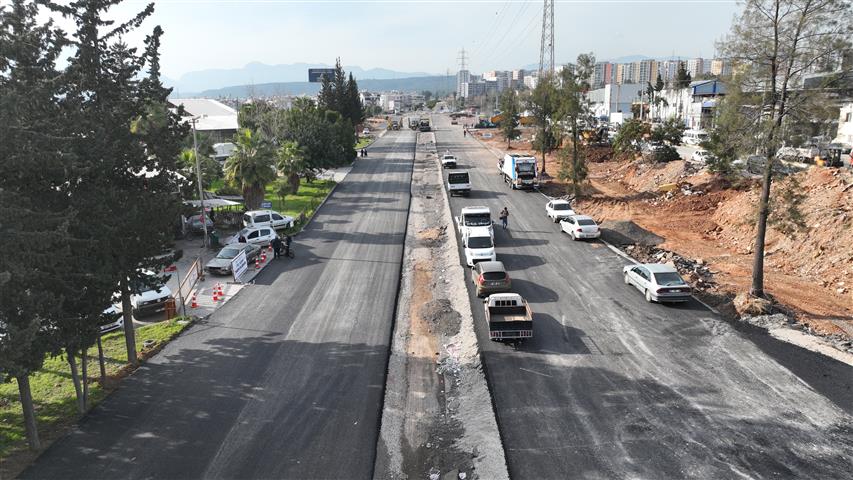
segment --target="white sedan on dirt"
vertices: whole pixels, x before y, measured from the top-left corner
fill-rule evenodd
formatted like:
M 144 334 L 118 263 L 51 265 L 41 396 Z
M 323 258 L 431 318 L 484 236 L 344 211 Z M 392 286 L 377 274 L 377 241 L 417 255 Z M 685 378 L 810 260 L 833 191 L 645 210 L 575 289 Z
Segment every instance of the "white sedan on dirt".
M 571 236 L 573 240 L 584 239 L 592 239 L 599 238 L 601 233 L 598 225 L 593 218 L 585 215 L 575 215 L 562 219 L 560 223 L 561 230 Z
M 709 160 L 714 158 L 713 154 L 712 154 L 706 150 L 699 149 L 701 150 L 697 150 L 691 155 L 690 160 L 691 163 L 706 164 Z
M 683 302 L 689 300 L 691 296 L 691 287 L 681 277 L 675 268 L 669 265 L 661 264 L 639 264 L 626 266 L 623 269 L 625 283 L 633 286 L 643 293 L 647 302 Z
M 557 199 L 555 200 L 551 200 L 545 205 L 546 214 L 555 223 L 565 218 L 567 218 L 576 214 L 572 208 L 569 201 Z

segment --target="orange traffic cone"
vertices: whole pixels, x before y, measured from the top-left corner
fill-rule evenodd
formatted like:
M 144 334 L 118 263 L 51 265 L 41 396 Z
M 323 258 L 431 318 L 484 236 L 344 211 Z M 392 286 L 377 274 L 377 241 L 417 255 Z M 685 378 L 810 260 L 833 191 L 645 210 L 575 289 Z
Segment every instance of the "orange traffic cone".
M 225 294 L 224 293 L 222 283 L 218 284 L 217 285 L 218 294 L 220 298 L 224 298 Z
M 260 258 L 256 258 L 255 264 L 255 268 L 258 269 L 260 269 Z
M 263 263 L 266 262 L 267 258 L 266 252 L 261 254 L 261 259 L 259 260 Z
M 218 290 L 215 285 L 213 289 L 213 300 L 214 302 L 218 302 L 220 298 L 219 299 L 219 294 Z
M 192 297 L 191 304 L 191 308 L 193 309 L 198 308 L 197 297 L 198 296 L 194 293 Z

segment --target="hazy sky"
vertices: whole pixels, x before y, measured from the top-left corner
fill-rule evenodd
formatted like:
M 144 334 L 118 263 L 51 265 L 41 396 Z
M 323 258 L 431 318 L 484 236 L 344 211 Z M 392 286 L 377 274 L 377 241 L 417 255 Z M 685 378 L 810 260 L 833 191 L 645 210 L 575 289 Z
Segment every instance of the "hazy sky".
M 145 33 L 159 23 L 165 31 L 162 47 L 163 74 L 174 79 L 189 71 L 213 68 L 237 68 L 254 61 L 270 64 L 303 62 L 332 63 L 339 55 L 345 65 L 389 68 L 397 71 L 440 73 L 457 70 L 459 50 L 464 46 L 469 57 L 469 68 L 475 72 L 493 69 L 509 69 L 538 61 L 542 16 L 542 0 L 458 1 L 378 0 L 374 1 L 204 0 L 157 0 L 154 15 L 143 25 Z M 734 0 L 555 1 L 555 54 L 558 64 L 573 60 L 579 52 L 592 51 L 599 60 L 637 54 L 659 57 L 674 55 L 712 57 L 716 40 L 727 31 L 739 7 Z M 125 18 L 148 2 L 128 0 L 112 11 L 117 18 Z M 141 34 L 126 38 L 131 43 L 140 42 Z

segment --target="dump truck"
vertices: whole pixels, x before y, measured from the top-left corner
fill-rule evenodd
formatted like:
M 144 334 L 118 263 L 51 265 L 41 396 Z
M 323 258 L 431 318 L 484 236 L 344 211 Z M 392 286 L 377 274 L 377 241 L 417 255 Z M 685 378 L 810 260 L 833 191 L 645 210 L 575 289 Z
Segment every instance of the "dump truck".
M 489 338 L 494 341 L 510 342 L 517 343 L 533 336 L 533 313 L 528 303 L 517 293 L 499 293 L 490 295 L 484 300 L 486 322 L 489 330 Z

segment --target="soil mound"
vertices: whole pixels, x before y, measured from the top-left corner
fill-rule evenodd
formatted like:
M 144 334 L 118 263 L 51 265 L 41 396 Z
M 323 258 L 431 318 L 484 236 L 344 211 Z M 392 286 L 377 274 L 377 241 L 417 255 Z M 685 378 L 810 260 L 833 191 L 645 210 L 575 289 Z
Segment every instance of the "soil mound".
M 665 239 L 649 231 L 642 228 L 632 221 L 621 220 L 623 221 L 605 221 L 600 225 L 602 238 L 608 242 L 617 245 L 637 245 L 654 246 L 663 243 Z

